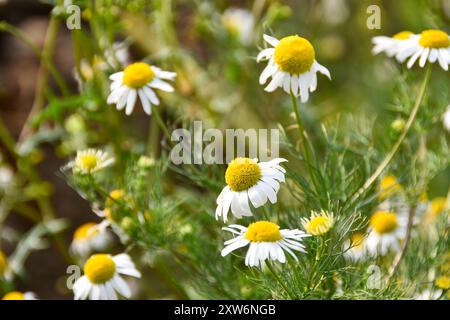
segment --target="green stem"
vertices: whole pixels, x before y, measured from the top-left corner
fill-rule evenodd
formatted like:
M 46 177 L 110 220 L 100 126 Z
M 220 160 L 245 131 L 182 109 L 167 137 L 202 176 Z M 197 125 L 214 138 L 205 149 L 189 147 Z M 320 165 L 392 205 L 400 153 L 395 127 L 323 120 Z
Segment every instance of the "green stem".
M 425 95 L 426 89 L 428 85 L 431 74 L 432 66 L 433 65 L 429 64 L 424 78 L 421 87 L 418 97 L 409 117 L 404 129 L 401 135 L 390 151 L 374 172 L 364 184 L 354 195 L 352 198 L 352 201 L 356 200 L 360 195 L 367 191 L 370 186 L 374 183 L 383 172 L 392 160 L 397 152 L 399 148 L 405 139 L 412 126 Z
M 266 265 L 269 270 L 272 274 L 275 279 L 283 288 L 291 299 L 295 300 L 296 299 L 294 294 L 293 294 L 282 280 L 277 274 L 273 268 L 271 264 L 271 262 L 267 262 Z
M 163 122 L 161 117 L 159 113 L 159 111 L 157 107 L 153 108 L 152 107 L 153 115 L 157 123 L 163 132 L 163 133 L 168 141 L 169 144 L 172 144 L 171 138 L 171 134 L 170 134 L 168 129 L 164 122 Z

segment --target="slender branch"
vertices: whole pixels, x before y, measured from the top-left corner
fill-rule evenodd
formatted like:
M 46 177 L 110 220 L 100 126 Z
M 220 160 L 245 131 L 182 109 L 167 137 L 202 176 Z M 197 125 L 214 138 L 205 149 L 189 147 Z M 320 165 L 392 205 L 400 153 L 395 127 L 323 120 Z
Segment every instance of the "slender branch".
M 282 287 L 286 292 L 291 299 L 295 299 L 295 296 L 291 293 L 289 289 L 283 281 L 276 273 L 271 264 L 271 262 L 267 262 L 266 265 L 269 270 L 272 274 L 276 280 Z
M 388 282 L 390 280 L 397 270 L 400 264 L 400 263 L 404 256 L 410 240 L 414 217 L 416 208 L 414 206 L 410 208 L 408 216 L 408 220 L 406 233 L 404 241 L 401 249 L 397 254 L 395 258 L 392 266 L 389 272 L 388 278 Z
M 431 75 L 432 66 L 433 65 L 429 64 L 423 81 L 421 87 L 419 95 L 413 108 L 403 131 L 401 135 L 390 151 L 374 172 L 364 184 L 354 195 L 351 200 L 354 201 L 370 187 L 378 178 L 383 172 L 392 160 L 403 142 L 412 126 L 424 98 L 427 86 Z

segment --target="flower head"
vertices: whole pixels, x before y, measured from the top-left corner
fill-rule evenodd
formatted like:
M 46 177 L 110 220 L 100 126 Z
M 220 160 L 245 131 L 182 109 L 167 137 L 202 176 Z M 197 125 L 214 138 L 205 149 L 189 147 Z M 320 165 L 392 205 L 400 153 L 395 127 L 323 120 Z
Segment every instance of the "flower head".
M 403 31 L 398 33 L 391 37 L 383 36 L 378 36 L 373 38 L 372 40 L 374 47 L 372 51 L 374 55 L 378 54 L 384 51 L 388 57 L 392 57 L 397 54 L 402 43 L 407 40 L 415 34 L 409 31 Z
M 246 45 L 250 43 L 254 26 L 254 19 L 253 15 L 251 11 L 245 9 L 232 7 L 225 10 L 221 18 L 222 23 L 225 28 L 232 34 L 236 35 L 242 43 Z
M 159 100 L 153 89 L 157 89 L 172 93 L 174 90 L 172 86 L 164 80 L 174 80 L 177 73 L 164 71 L 159 68 L 143 62 L 139 62 L 128 65 L 122 72 L 115 73 L 109 77 L 113 81 L 111 85 L 111 92 L 107 100 L 108 104 L 115 104 L 118 110 L 125 108 L 125 113 L 129 115 L 133 112 L 138 96 L 146 113 L 151 116 L 151 105 L 159 105 Z
M 313 45 L 306 39 L 297 35 L 289 36 L 285 37 L 279 40 L 264 34 L 264 40 L 274 47 L 262 50 L 257 57 L 257 61 L 269 60 L 268 64 L 262 73 L 259 80 L 260 84 L 265 84 L 269 78 L 272 78 L 270 82 L 265 89 L 268 92 L 272 92 L 279 87 L 282 87 L 285 92 L 294 94 L 295 97 L 301 96 L 301 101 L 306 102 L 309 97 L 309 93 L 315 91 L 317 87 L 317 71 L 331 79 L 329 71 L 315 60 L 316 54 Z
M 334 224 L 333 214 L 322 210 L 319 214 L 313 210 L 309 219 L 305 218 L 301 219 L 303 227 L 307 233 L 312 235 L 319 236 L 323 235 L 330 231 Z
M 426 214 L 426 218 L 429 220 L 434 220 L 445 210 L 447 203 L 447 198 L 443 197 L 437 197 L 433 199 L 432 199 L 429 205 L 428 210 Z
M 345 249 L 344 255 L 347 259 L 355 261 L 357 261 L 363 258 L 366 249 L 365 240 L 365 234 L 361 232 L 357 232 L 353 234 L 352 234 L 349 240 L 345 242 L 344 247 L 344 251 Z
M 87 174 L 91 174 L 113 164 L 115 159 L 109 157 L 108 153 L 101 150 L 91 149 L 79 151 L 78 150 L 75 160 L 70 162 L 66 167 L 72 168 L 75 173 Z
M 411 68 L 417 60 L 419 60 L 419 66 L 424 67 L 427 61 L 430 63 L 438 62 L 446 72 L 450 63 L 450 37 L 446 32 L 439 30 L 425 30 L 419 35 L 412 35 L 409 39 L 402 42 L 397 52 L 396 57 L 401 64 L 409 58 L 406 67 Z
M 444 290 L 448 290 L 450 287 L 450 277 L 446 276 L 439 276 L 435 281 L 435 286 L 439 288 L 440 289 Z
M 126 275 L 138 278 L 141 276 L 139 272 L 127 254 L 121 254 L 114 256 L 107 254 L 93 254 L 86 262 L 84 266 L 84 275 L 76 281 L 73 288 L 76 301 L 81 299 L 100 300 L 117 300 L 117 293 L 127 298 L 131 297 L 131 290 L 121 276 Z
M 13 291 L 8 293 L 3 296 L 2 300 L 35 300 L 37 299 L 36 295 L 32 292 L 25 292 Z
M 380 186 L 379 196 L 380 200 L 383 200 L 403 190 L 403 189 L 400 183 L 398 183 L 397 179 L 395 176 L 391 175 L 386 175 L 388 176 L 383 177 L 381 181 Z
M 75 254 L 84 257 L 94 250 L 102 250 L 107 244 L 110 240 L 109 236 L 105 229 L 100 227 L 98 224 L 91 222 L 82 225 L 76 229 L 74 233 L 73 238 L 71 245 L 71 251 Z
M 250 206 L 250 202 L 255 209 L 265 204 L 268 200 L 272 203 L 276 203 L 277 199 L 277 193 L 280 187 L 280 182 L 285 182 L 285 170 L 279 164 L 288 160 L 277 158 L 267 162 L 258 162 L 257 159 L 241 158 L 237 158 L 230 162 L 225 174 L 225 180 L 227 184 L 217 198 L 216 220 L 221 216 L 226 223 L 228 214 L 230 209 L 235 217 L 240 218 L 243 216 L 251 216 L 252 212 Z
M 385 255 L 391 250 L 395 251 L 400 249 L 400 243 L 404 238 L 406 233 L 407 217 L 403 215 L 400 215 L 394 212 L 384 211 L 376 211 L 371 217 L 369 223 L 369 228 L 370 232 L 367 241 L 367 250 L 372 255 L 380 254 Z
M 286 263 L 285 251 L 291 255 L 295 260 L 298 260 L 296 256 L 292 250 L 306 253 L 302 238 L 310 236 L 302 231 L 295 229 L 291 230 L 285 229 L 280 230 L 278 225 L 274 223 L 266 221 L 260 221 L 252 223 L 247 227 L 239 225 L 231 225 L 222 229 L 233 233 L 236 237 L 225 242 L 225 247 L 220 254 L 226 257 L 230 252 L 249 245 L 245 260 L 245 266 L 256 267 L 262 266 L 265 260 L 279 261 L 281 263 Z

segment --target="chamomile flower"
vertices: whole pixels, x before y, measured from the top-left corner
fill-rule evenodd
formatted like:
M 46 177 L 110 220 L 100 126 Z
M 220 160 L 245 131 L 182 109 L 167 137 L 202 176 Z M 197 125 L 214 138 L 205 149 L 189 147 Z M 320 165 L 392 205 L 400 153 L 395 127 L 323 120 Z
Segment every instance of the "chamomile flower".
M 383 200 L 397 194 L 403 190 L 403 188 L 394 175 L 388 175 L 384 177 L 383 177 L 380 183 L 379 192 L 379 200 Z
M 94 300 L 118 300 L 118 294 L 126 298 L 131 298 L 131 291 L 128 285 L 121 276 L 124 275 L 140 278 L 141 274 L 136 268 L 130 257 L 126 254 L 121 254 L 114 256 L 107 254 L 93 254 L 86 262 L 84 266 L 84 275 L 76 281 L 73 287 L 75 300 L 83 300 L 87 299 Z
M 174 89 L 169 83 L 163 80 L 174 80 L 177 74 L 173 72 L 164 71 L 157 67 L 143 62 L 139 62 L 128 65 L 123 71 L 115 73 L 110 76 L 112 83 L 110 87 L 111 92 L 107 99 L 107 104 L 116 104 L 117 110 L 122 110 L 124 107 L 126 115 L 130 115 L 133 111 L 138 97 L 145 112 L 151 116 L 151 105 L 159 105 L 159 100 L 153 89 L 157 89 L 172 93 Z
M 233 251 L 248 245 L 249 247 L 245 259 L 245 265 L 251 267 L 257 267 L 261 266 L 265 260 L 279 261 L 281 263 L 286 263 L 286 257 L 284 251 L 288 252 L 297 262 L 298 259 L 292 250 L 306 253 L 304 245 L 302 243 L 302 238 L 310 236 L 302 231 L 297 229 L 290 230 L 288 229 L 281 229 L 277 224 L 266 221 L 260 221 L 252 223 L 247 227 L 234 224 L 221 229 L 233 233 L 236 237 L 224 243 L 225 247 L 220 254 L 224 257 Z
M 383 36 L 379 36 L 372 38 L 372 42 L 374 45 L 372 52 L 375 56 L 380 53 L 385 52 L 388 57 L 392 57 L 397 54 L 402 42 L 408 39 L 415 34 L 409 31 L 403 31 L 398 33 L 391 37 Z
M 369 226 L 369 235 L 366 241 L 366 247 L 369 254 L 373 256 L 379 254 L 383 256 L 387 254 L 390 251 L 398 251 L 400 248 L 400 244 L 406 234 L 407 220 L 407 216 L 399 215 L 395 212 L 383 211 L 376 211 L 370 219 Z
M 443 124 L 445 129 L 450 133 L 450 105 L 449 105 L 443 115 Z
M 447 198 L 443 197 L 436 197 L 430 201 L 428 209 L 426 214 L 426 218 L 428 221 L 432 221 L 436 219 L 442 212 L 444 212 L 447 206 Z
M 301 221 L 304 229 L 307 233 L 312 235 L 319 236 L 323 235 L 330 231 L 334 224 L 334 219 L 333 214 L 325 211 L 322 211 L 319 213 L 312 211 L 309 219 L 305 218 L 302 218 Z
M 109 235 L 105 229 L 100 227 L 98 224 L 91 222 L 82 225 L 75 230 L 70 248 L 73 253 L 79 256 L 84 257 L 93 251 L 98 251 L 104 249 L 111 239 Z
M 446 290 L 450 289 L 450 277 L 446 276 L 441 276 L 437 278 L 434 283 L 436 287 L 442 290 Z
M 235 34 L 243 44 L 249 44 L 252 38 L 253 32 L 254 22 L 254 18 L 252 12 L 248 10 L 240 8 L 236 8 L 232 7 L 225 10 L 222 15 L 221 20 L 223 25 L 231 34 Z
M 258 159 L 241 158 L 237 158 L 229 163 L 225 174 L 225 178 L 227 185 L 222 191 L 217 199 L 216 220 L 221 216 L 226 223 L 230 208 L 233 215 L 238 218 L 245 216 L 251 216 L 252 212 L 250 207 L 250 203 L 256 208 L 263 206 L 268 200 L 272 203 L 276 203 L 277 199 L 277 194 L 280 187 L 280 182 L 285 182 L 285 169 L 278 164 L 287 161 L 286 159 L 278 158 L 265 162 L 258 163 Z
M 265 84 L 270 77 L 272 79 L 266 87 L 264 91 L 271 92 L 275 91 L 278 87 L 282 87 L 287 94 L 293 93 L 295 97 L 301 96 L 301 100 L 304 104 L 309 98 L 309 93 L 315 91 L 317 87 L 317 71 L 331 79 L 330 71 L 315 60 L 316 55 L 314 47 L 308 40 L 297 35 L 289 36 L 285 37 L 280 40 L 264 34 L 264 40 L 274 47 L 262 50 L 257 57 L 257 62 L 264 60 L 268 60 L 268 64 L 261 74 L 259 80 L 260 85 Z
M 2 300 L 37 300 L 37 296 L 32 292 L 24 292 L 14 291 L 8 293 L 3 296 Z
M 402 42 L 398 50 L 396 57 L 400 63 L 405 62 L 408 57 L 407 67 L 410 68 L 419 60 L 419 66 L 424 67 L 427 61 L 430 63 L 434 63 L 437 61 L 442 68 L 446 71 L 449 69 L 450 59 L 450 37 L 446 32 L 439 30 L 425 30 L 419 35 L 412 35 L 409 39 Z
M 348 260 L 357 261 L 361 260 L 364 257 L 366 248 L 365 241 L 365 237 L 364 233 L 360 232 L 359 232 L 352 234 L 352 235 L 349 240 L 344 243 L 344 257 L 348 259 Z
M 65 167 L 72 168 L 75 173 L 90 174 L 98 171 L 103 169 L 108 166 L 112 165 L 114 162 L 114 158 L 110 158 L 107 152 L 101 150 L 91 149 L 87 149 L 77 152 L 75 160 L 68 163 L 69 164 Z

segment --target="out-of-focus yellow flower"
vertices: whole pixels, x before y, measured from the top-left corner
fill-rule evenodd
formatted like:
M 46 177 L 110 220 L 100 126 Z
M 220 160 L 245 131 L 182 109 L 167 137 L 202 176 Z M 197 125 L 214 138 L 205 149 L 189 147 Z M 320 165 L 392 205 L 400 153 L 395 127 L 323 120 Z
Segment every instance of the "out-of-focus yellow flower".
M 397 178 L 393 175 L 388 175 L 384 177 L 383 177 L 381 181 L 380 188 L 379 196 L 380 200 L 383 200 L 403 190 L 403 187 L 398 183 Z
M 34 293 L 30 292 L 25 292 L 25 293 L 17 291 L 13 291 L 8 293 L 3 296 L 2 300 L 35 300 L 37 299 Z
M 6 255 L 0 249 L 0 278 L 4 277 L 5 274 L 8 267 L 8 261 Z
M 444 197 L 438 197 L 431 200 L 429 208 L 427 212 L 427 219 L 430 220 L 434 220 L 444 211 L 446 207 L 447 199 Z
M 448 290 L 450 287 L 450 277 L 446 276 L 440 276 L 442 277 L 438 277 L 435 281 L 435 285 L 439 288 L 444 290 Z

